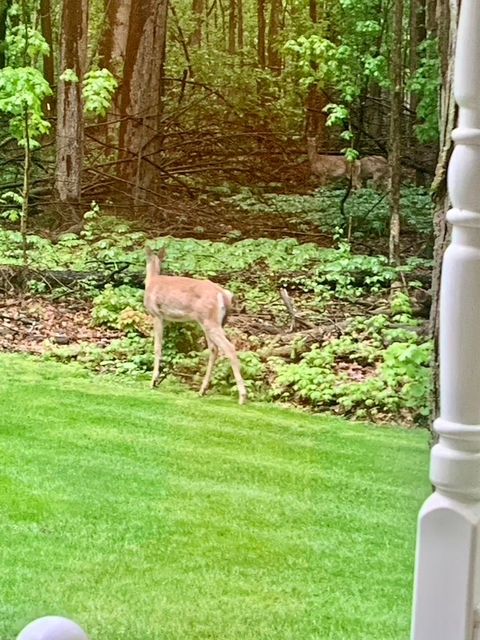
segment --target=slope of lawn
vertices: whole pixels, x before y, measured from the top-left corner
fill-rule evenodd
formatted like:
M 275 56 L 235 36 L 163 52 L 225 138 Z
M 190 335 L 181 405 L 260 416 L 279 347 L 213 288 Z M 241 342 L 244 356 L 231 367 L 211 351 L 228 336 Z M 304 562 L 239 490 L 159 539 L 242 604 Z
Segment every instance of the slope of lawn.
M 77 620 L 94 640 L 400 640 L 408 637 L 417 510 L 429 491 L 427 472 L 428 450 L 426 433 L 349 424 L 344 421 L 261 405 L 238 406 L 231 400 L 213 396 L 200 399 L 190 392 L 166 388 L 151 392 L 145 384 L 125 384 L 88 376 L 74 368 L 6 355 L 0 358 L 0 640 L 11 640 L 27 622 L 40 615 L 61 614 Z

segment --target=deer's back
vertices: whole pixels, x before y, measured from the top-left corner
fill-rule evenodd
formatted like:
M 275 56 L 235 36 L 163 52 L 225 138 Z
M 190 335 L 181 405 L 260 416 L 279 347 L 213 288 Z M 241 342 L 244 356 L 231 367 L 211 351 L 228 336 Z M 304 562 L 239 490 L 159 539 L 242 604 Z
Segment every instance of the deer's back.
M 387 174 L 388 170 L 388 163 L 386 159 L 382 156 L 366 156 L 361 159 L 361 173 L 362 177 L 367 176 L 367 177 L 375 173 L 383 174 L 383 173 Z
M 231 302 L 232 294 L 215 283 L 208 280 L 203 280 L 179 276 L 165 276 L 159 275 L 151 278 L 146 284 L 144 301 L 146 309 L 153 315 L 160 315 L 169 321 L 199 321 L 207 317 L 217 318 L 220 302 L 227 310 Z
M 317 155 L 312 164 L 312 172 L 320 174 L 327 174 L 334 177 L 339 177 L 344 176 L 347 172 L 347 162 L 345 158 L 341 156 L 325 155 Z

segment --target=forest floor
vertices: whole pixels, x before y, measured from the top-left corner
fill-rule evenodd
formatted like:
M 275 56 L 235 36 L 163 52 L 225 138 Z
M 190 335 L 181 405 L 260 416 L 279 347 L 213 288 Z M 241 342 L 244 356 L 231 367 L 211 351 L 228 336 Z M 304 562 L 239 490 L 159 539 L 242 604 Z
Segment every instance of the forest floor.
M 83 343 L 106 346 L 113 340 L 121 336 L 121 332 L 102 327 L 93 327 L 91 320 L 91 312 L 92 302 L 85 300 L 71 298 L 66 301 L 56 301 L 44 296 L 31 297 L 20 294 L 16 296 L 9 296 L 0 300 L 0 351 L 7 352 L 28 353 L 40 355 L 45 353 L 49 344 L 64 345 L 73 345 Z
M 320 227 L 313 224 L 307 230 L 303 221 L 284 216 L 265 212 L 259 212 L 254 215 L 243 215 L 235 208 L 222 205 L 218 203 L 192 206 L 184 202 L 180 211 L 172 207 L 162 214 L 157 211 L 143 213 L 140 222 L 132 218 L 131 222 L 154 237 L 161 235 L 171 235 L 179 238 L 186 237 L 193 237 L 215 241 L 222 241 L 230 234 L 236 234 L 238 238 L 264 238 L 279 239 L 291 236 L 300 242 L 312 242 L 323 247 L 329 247 L 332 243 L 331 235 L 324 232 Z
M 235 303 L 227 323 L 227 333 L 245 360 L 258 399 L 271 387 L 280 363 L 299 363 L 314 347 L 322 348 L 335 343 L 339 352 L 331 373 L 349 382 L 368 382 L 378 371 L 382 356 L 381 348 L 373 345 L 365 322 L 369 319 L 402 337 L 414 344 L 427 339 L 430 272 L 427 263 L 417 262 L 402 280 L 408 294 L 412 317 L 405 320 L 392 310 L 391 279 L 399 277 L 372 241 L 364 252 L 341 242 L 337 243 L 313 224 L 306 233 L 306 221 L 295 223 L 292 217 L 235 211 L 229 223 L 228 216 L 202 218 L 202 229 L 195 225 L 193 215 L 178 223 L 176 236 L 164 237 L 175 230 L 139 221 L 129 227 L 118 219 L 99 214 L 97 231 L 93 234 L 90 221 L 82 234 L 32 240 L 29 270 L 21 267 L 21 254 L 5 247 L 5 262 L 0 269 L 0 352 L 48 355 L 64 360 L 76 360 L 101 373 L 127 373 L 146 377 L 152 366 L 151 321 L 143 309 L 144 243 L 168 246 L 165 273 L 208 277 L 234 292 Z M 186 328 L 187 340 L 166 334 L 166 348 L 180 357 L 165 358 L 168 373 L 197 389 L 206 354 L 206 344 L 198 327 Z M 124 309 L 136 316 L 132 326 L 119 322 Z M 390 422 L 393 416 L 382 408 L 375 419 Z M 228 391 L 228 380 L 220 370 L 217 389 L 224 383 L 223 391 Z M 367 349 L 376 349 L 375 355 L 363 356 L 363 340 Z M 74 276 L 70 284 L 58 280 L 59 275 Z M 357 345 L 357 355 L 346 351 L 348 344 Z M 128 296 L 117 303 L 108 296 Z M 411 422 L 409 415 L 402 415 L 397 421 Z M 86 278 L 100 276 L 99 282 L 88 282 Z M 76 253 L 83 256 L 78 263 L 71 257 Z M 390 336 L 383 344 L 386 349 L 394 338 Z M 99 318 L 98 308 L 108 315 Z M 415 254 L 415 246 L 404 252 Z M 113 231 L 112 223 L 123 230 Z
M 104 347 L 124 334 L 118 331 L 92 325 L 92 301 L 64 290 L 48 296 L 12 290 L 0 300 L 0 351 L 43 354 L 54 345 L 78 346 L 82 343 Z M 367 295 L 350 302 L 334 298 L 319 314 L 312 311 L 311 303 L 300 289 L 291 293 L 297 316 L 293 327 L 291 317 L 278 295 L 278 302 L 250 314 L 242 306 L 241 297 L 229 319 L 228 326 L 233 332 L 237 348 L 252 348 L 247 339 L 253 335 L 263 341 L 272 341 L 274 345 L 273 354 L 281 357 L 287 354 L 296 340 L 303 339 L 306 345 L 340 336 L 347 321 L 353 317 L 388 312 L 388 300 L 384 295 Z M 224 206 L 220 211 L 212 206 L 203 206 L 200 211 L 187 210 L 184 202 L 179 216 L 172 209 L 168 213 L 171 223 L 168 227 L 162 223 L 162 217 L 152 213 L 133 223 L 132 227 L 145 232 L 152 237 L 169 234 L 173 236 L 222 241 L 231 232 L 237 232 L 238 239 L 266 237 L 276 239 L 294 238 L 299 242 L 310 242 L 326 249 L 334 244 L 332 238 L 314 225 L 306 232 L 304 222 L 276 214 L 257 213 L 240 215 L 239 211 Z M 381 253 L 385 248 L 383 239 L 363 247 L 366 253 Z M 256 285 L 260 279 L 257 271 L 242 274 L 242 281 Z M 411 240 L 407 235 L 403 240 L 405 253 L 413 251 Z M 428 309 L 419 314 L 426 318 Z
M 56 300 L 49 296 L 17 294 L 0 299 L 0 351 L 36 354 L 40 355 L 50 351 L 52 345 L 61 345 L 77 346 L 83 343 L 104 347 L 123 336 L 123 332 L 92 324 L 92 301 L 72 296 L 62 300 Z M 239 307 L 228 318 L 227 332 L 234 330 L 236 344 L 239 349 L 251 347 L 247 338 L 255 336 L 263 341 L 271 340 L 274 345 L 272 355 L 282 356 L 290 352 L 291 344 L 301 338 L 312 344 L 320 339 L 324 341 L 340 335 L 349 319 L 371 313 L 380 313 L 388 311 L 388 301 L 373 296 L 355 302 L 335 301 L 323 314 L 321 323 L 315 316 L 300 312 L 293 327 L 285 308 L 265 308 L 257 313 L 249 313 Z M 199 350 L 205 347 L 201 344 Z
M 320 247 L 328 248 L 334 245 L 331 230 L 327 231 L 310 216 L 307 221 L 304 216 L 265 210 L 248 211 L 239 209 L 226 200 L 188 197 L 180 192 L 166 197 L 164 206 L 134 207 L 130 204 L 101 202 L 105 214 L 126 220 L 133 229 L 144 232 L 150 237 L 169 236 L 177 238 L 194 238 L 199 240 L 220 241 L 267 238 L 277 240 L 292 237 L 300 243 L 313 243 Z M 71 231 L 78 233 L 82 227 L 81 217 L 89 206 L 86 202 L 76 216 L 69 215 L 68 211 L 57 212 L 53 218 L 51 212 L 32 217 L 31 223 L 33 232 L 52 238 Z M 354 252 L 369 255 L 388 255 L 388 233 L 366 238 L 353 236 L 351 243 Z M 403 227 L 400 242 L 400 251 L 403 258 L 422 255 L 425 251 L 425 239 L 413 230 Z M 282 192 L 277 195 L 295 198 L 312 196 L 315 190 L 313 184 L 298 185 L 297 191 Z M 385 203 L 388 194 L 379 193 L 377 202 Z M 254 200 L 259 204 L 263 197 L 257 193 Z
M 178 238 L 195 238 L 200 240 L 223 241 L 231 236 L 238 240 L 249 238 L 253 239 L 264 238 L 275 239 L 294 238 L 300 243 L 313 243 L 320 247 L 329 248 L 335 244 L 331 233 L 326 233 L 322 227 L 310 220 L 306 226 L 304 219 L 267 212 L 256 212 L 250 215 L 240 213 L 238 209 L 220 204 L 196 205 L 183 201 L 179 209 L 172 205 L 163 211 L 151 210 L 142 214 L 140 218 L 126 211 L 115 212 L 130 222 L 133 228 L 146 232 L 151 237 L 165 236 L 169 235 Z M 352 238 L 352 248 L 355 252 L 367 255 L 388 255 L 388 237 Z M 400 239 L 400 253 L 405 258 L 419 255 L 424 251 L 425 239 L 404 229 Z

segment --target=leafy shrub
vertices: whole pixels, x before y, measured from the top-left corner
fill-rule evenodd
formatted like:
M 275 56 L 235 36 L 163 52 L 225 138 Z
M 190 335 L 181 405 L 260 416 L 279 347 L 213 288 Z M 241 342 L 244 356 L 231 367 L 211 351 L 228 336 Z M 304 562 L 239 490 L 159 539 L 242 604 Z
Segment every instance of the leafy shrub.
M 153 352 L 151 340 L 138 335 L 131 335 L 113 341 L 106 347 L 85 344 L 73 347 L 53 347 L 46 356 L 65 362 L 75 360 L 89 369 L 101 373 L 126 374 L 130 376 L 137 376 L 152 370 L 153 364 Z
M 105 347 L 94 345 L 84 344 L 73 347 L 52 347 L 46 356 L 66 362 L 75 360 L 91 370 L 101 373 L 126 374 L 132 376 L 139 376 L 146 373 L 151 373 L 153 366 L 153 341 L 151 336 L 139 335 L 136 327 L 134 332 L 130 332 L 125 336 L 113 341 Z M 177 371 L 177 365 L 190 357 L 195 358 L 196 354 L 190 355 L 193 349 L 199 349 L 199 332 L 183 325 L 172 325 L 166 326 L 162 354 L 162 367 L 166 374 Z
M 133 333 L 137 333 L 144 336 L 149 336 L 152 332 L 152 319 L 144 312 L 130 308 L 126 308 L 119 313 L 117 323 L 118 328 L 128 334 Z
M 362 295 L 367 291 L 376 293 L 390 286 L 398 277 L 397 269 L 389 265 L 387 258 L 380 256 L 368 256 L 353 254 L 348 243 L 340 243 L 339 247 L 316 271 L 317 280 L 318 284 L 326 285 L 334 291 L 337 297 L 345 299 L 353 299 Z
M 374 417 L 380 415 L 405 417 L 411 415 L 418 422 L 424 423 L 429 415 L 429 400 L 431 389 L 431 368 L 432 344 L 428 341 L 421 341 L 414 330 L 416 322 L 410 315 L 410 300 L 401 293 L 392 302 L 392 311 L 401 313 L 391 318 L 384 314 L 368 319 L 357 319 L 351 323 L 346 335 L 332 340 L 324 346 L 315 346 L 295 364 L 281 364 L 278 368 L 274 388 L 274 397 L 293 400 L 319 408 L 328 408 L 358 417 Z M 405 326 L 395 327 L 398 322 L 403 322 Z
M 141 314 L 146 315 L 143 308 L 143 292 L 139 289 L 124 285 L 115 288 L 111 285 L 107 285 L 103 291 L 95 297 L 93 301 L 92 320 L 95 325 L 119 329 L 125 329 L 122 325 L 121 314 L 129 311 Z M 125 321 L 125 314 L 123 318 Z

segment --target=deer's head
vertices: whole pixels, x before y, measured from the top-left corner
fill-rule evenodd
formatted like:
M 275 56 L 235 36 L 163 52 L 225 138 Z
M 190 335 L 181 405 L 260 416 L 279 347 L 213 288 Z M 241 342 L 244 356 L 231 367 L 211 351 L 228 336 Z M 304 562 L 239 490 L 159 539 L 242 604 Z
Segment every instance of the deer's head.
M 162 264 L 165 258 L 166 254 L 166 250 L 163 246 L 156 254 L 150 247 L 146 246 L 145 248 L 147 263 L 147 270 L 150 275 L 159 275 L 161 272 Z

